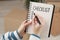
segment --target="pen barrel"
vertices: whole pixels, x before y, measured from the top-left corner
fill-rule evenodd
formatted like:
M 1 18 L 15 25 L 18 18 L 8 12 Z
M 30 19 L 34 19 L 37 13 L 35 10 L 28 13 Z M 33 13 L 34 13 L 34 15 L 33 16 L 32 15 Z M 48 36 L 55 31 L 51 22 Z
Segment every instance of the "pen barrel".
M 37 16 L 34 17 L 36 18 L 38 23 L 41 24 L 41 23 Z

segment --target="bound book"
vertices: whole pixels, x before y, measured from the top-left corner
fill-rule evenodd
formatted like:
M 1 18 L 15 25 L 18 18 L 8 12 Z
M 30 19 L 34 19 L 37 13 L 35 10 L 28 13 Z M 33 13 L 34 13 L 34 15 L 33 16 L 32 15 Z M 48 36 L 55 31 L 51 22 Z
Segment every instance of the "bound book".
M 44 19 L 46 23 L 45 23 L 44 27 L 41 27 L 40 33 L 39 37 L 40 35 L 41 38 L 50 37 L 51 30 L 52 22 L 54 11 L 55 6 L 51 4 L 42 3 L 34 2 L 30 2 L 29 11 L 28 16 L 27 20 L 28 18 L 28 21 L 31 21 L 33 19 L 34 13 L 38 14 L 40 16 L 44 18 L 42 19 Z M 27 30 L 28 33 L 31 34 L 32 34 L 32 29 L 31 25 L 30 25 Z M 39 20 L 38 21 L 39 23 Z

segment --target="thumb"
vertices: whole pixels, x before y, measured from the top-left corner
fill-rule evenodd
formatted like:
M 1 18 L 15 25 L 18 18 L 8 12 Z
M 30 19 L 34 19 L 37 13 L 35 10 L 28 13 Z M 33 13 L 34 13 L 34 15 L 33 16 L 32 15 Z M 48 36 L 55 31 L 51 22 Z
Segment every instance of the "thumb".
M 27 26 L 31 24 L 32 22 L 33 21 L 29 21 L 25 23 L 24 26 Z

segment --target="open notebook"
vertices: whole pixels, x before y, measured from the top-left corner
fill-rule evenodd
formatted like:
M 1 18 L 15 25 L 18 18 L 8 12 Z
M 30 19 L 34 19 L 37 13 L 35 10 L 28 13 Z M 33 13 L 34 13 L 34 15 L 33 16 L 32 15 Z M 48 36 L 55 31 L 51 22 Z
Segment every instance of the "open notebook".
M 33 17 L 34 13 L 38 14 L 38 15 L 42 16 L 46 23 L 45 23 L 44 27 L 41 28 L 40 32 L 40 36 L 41 38 L 50 37 L 51 28 L 53 15 L 54 9 L 54 5 L 42 3 L 34 2 L 30 2 L 30 4 L 28 16 L 28 21 L 30 21 Z M 31 26 L 29 26 L 27 31 L 30 35 L 32 32 L 32 30 Z

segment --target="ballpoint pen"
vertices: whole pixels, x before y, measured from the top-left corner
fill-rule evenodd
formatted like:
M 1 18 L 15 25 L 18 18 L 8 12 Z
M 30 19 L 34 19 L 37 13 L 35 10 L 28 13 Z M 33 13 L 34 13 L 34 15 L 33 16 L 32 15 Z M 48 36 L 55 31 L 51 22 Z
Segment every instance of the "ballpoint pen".
M 35 18 L 36 18 L 38 23 L 41 24 L 40 20 L 39 19 L 35 14 L 34 12 Z

